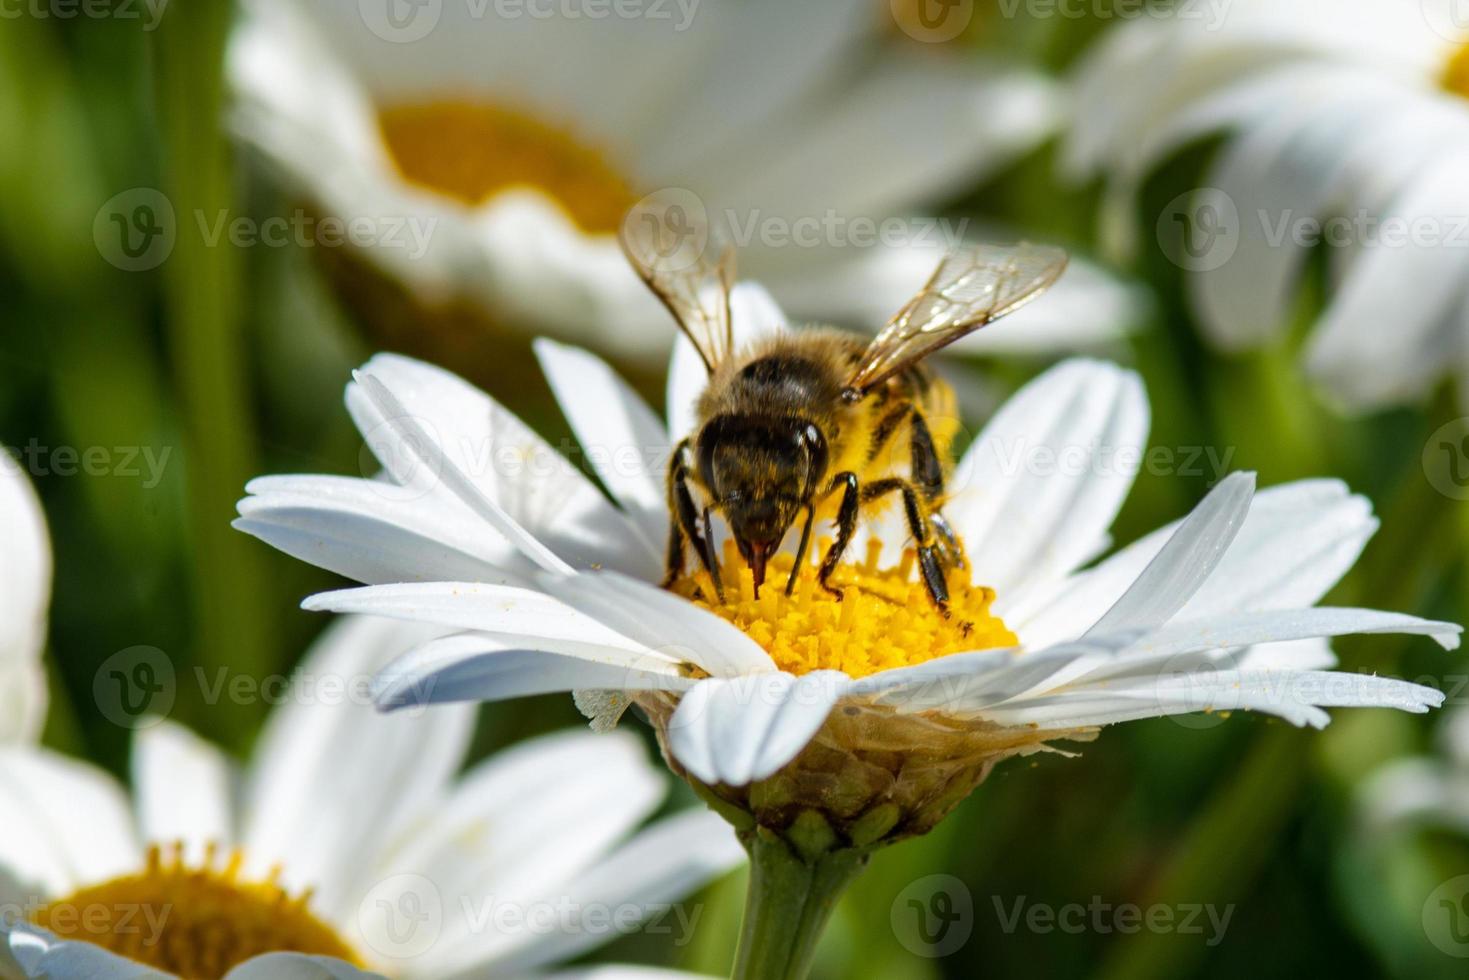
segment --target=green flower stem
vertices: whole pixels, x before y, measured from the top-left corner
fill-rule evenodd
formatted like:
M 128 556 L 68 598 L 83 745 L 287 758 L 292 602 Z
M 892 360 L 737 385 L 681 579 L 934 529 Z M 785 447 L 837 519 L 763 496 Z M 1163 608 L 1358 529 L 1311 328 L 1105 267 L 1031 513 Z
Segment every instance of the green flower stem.
M 198 660 L 205 668 L 252 672 L 274 668 L 273 596 L 258 547 L 229 526 L 245 481 L 260 471 L 253 456 L 257 445 L 247 383 L 248 352 L 243 331 L 240 251 L 226 243 L 209 241 L 197 231 L 197 216 L 231 214 L 235 201 L 230 149 L 221 129 L 224 50 L 234 11 L 231 3 L 216 1 L 181 4 L 169 10 L 153 37 L 158 117 L 163 142 L 164 188 L 177 216 L 177 242 L 162 267 L 171 354 L 185 427 L 183 439 L 198 595 Z M 213 708 L 216 724 L 239 740 L 248 729 L 253 708 L 226 699 Z
M 802 980 L 810 971 L 817 943 L 842 893 L 868 862 L 866 850 L 835 849 L 805 856 L 783 838 L 761 827 L 744 837 L 752 862 L 743 926 L 734 971 L 733 980 Z

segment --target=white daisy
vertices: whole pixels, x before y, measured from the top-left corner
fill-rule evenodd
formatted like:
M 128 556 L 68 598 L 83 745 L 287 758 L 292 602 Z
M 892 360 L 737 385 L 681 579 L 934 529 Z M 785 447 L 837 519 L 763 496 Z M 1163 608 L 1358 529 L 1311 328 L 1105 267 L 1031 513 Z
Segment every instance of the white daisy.
M 537 352 L 587 456 L 616 505 L 502 406 L 446 371 L 398 356 L 378 355 L 348 385 L 347 406 L 387 470 L 387 480 L 282 475 L 252 481 L 237 526 L 281 549 L 369 585 L 315 596 L 307 608 L 372 612 L 463 629 L 409 653 L 384 673 L 378 697 L 385 707 L 564 691 L 600 691 L 582 702 L 600 713 L 632 699 L 655 721 L 671 765 L 735 811 L 753 811 L 764 827 L 786 828 L 805 802 L 827 814 L 839 838 L 852 842 L 924 831 L 968 793 L 998 760 L 1121 721 L 1205 710 L 1250 709 L 1319 728 L 1327 706 L 1380 705 L 1420 712 L 1443 701 L 1438 691 L 1393 679 L 1325 671 L 1334 662 L 1325 638 L 1346 633 L 1421 632 L 1453 647 L 1460 627 L 1377 610 L 1314 607 L 1353 563 L 1376 526 L 1369 503 L 1333 480 L 1306 481 L 1256 493 L 1250 475 L 1226 478 L 1191 515 L 1087 567 L 1110 548 L 1108 528 L 1127 493 L 1146 443 L 1149 409 L 1138 377 L 1113 365 L 1079 359 L 1062 364 L 1023 389 L 992 419 L 957 467 L 945 513 L 967 546 L 973 585 L 950 582 L 952 617 L 941 618 L 911 575 L 904 533 L 884 518 L 870 521 L 836 580 L 852 586 L 841 604 L 814 586 L 807 568 L 792 599 L 773 587 L 754 598 L 748 569 L 726 562 L 727 602 L 717 602 L 703 573 L 660 590 L 666 515 L 658 464 L 691 427 L 692 403 L 705 378 L 692 347 L 681 341 L 670 372 L 668 428 L 604 363 L 584 351 L 541 341 Z M 737 345 L 785 328 L 780 312 L 758 286 L 738 286 L 733 301 Z
M 0 451 L 0 541 L 4 541 L 4 558 L 0 562 L 0 743 L 30 739 L 38 733 L 44 716 L 47 696 L 45 673 L 38 656 L 44 648 L 52 571 L 49 539 L 43 513 L 29 481 L 15 460 Z
M 1447 715 L 1441 732 L 1442 750 L 1438 756 L 1398 760 L 1381 768 L 1362 785 L 1360 793 L 1364 818 L 1369 829 L 1379 831 L 1390 826 L 1436 826 L 1469 836 L 1469 711 L 1460 708 Z
M 1347 406 L 1367 408 L 1420 398 L 1447 372 L 1460 372 L 1469 360 L 1469 308 L 1463 283 L 1469 255 L 1469 201 L 1461 178 L 1469 158 L 1469 23 L 1455 0 L 1237 0 L 1217 24 L 1205 18 L 1150 18 L 1119 26 L 1106 36 L 1076 74 L 1078 107 L 1068 149 L 1069 169 L 1078 176 L 1108 173 L 1111 189 L 1108 219 L 1113 239 L 1127 239 L 1134 190 L 1158 162 L 1190 140 L 1221 131 L 1229 137 L 1202 183 L 1212 191 L 1181 211 L 1194 214 L 1196 255 L 1185 258 L 1193 305 L 1209 338 L 1230 351 L 1266 344 L 1288 325 L 1310 251 L 1322 241 L 1330 246 L 1332 293 L 1309 342 L 1308 366 Z
M 158 720 L 134 733 L 131 798 L 110 776 L 86 764 L 34 746 L 0 749 L 0 907 L 0 976 L 54 977 L 350 977 L 362 971 L 405 977 L 532 976 L 627 931 L 743 857 L 725 823 L 703 810 L 670 817 L 637 830 L 662 802 L 667 784 L 635 739 L 568 733 L 528 740 L 460 773 L 474 720 L 471 706 L 398 719 L 380 715 L 366 696 L 371 673 L 402 647 L 434 634 L 419 627 L 362 617 L 335 623 L 307 656 L 270 717 L 248 767 L 239 773 L 221 751 L 175 723 Z
M 796 311 L 815 317 L 874 323 L 914 291 L 961 228 L 911 216 L 916 209 L 950 200 L 1054 133 L 1064 108 L 1056 85 L 1034 72 L 911 41 L 894 28 L 888 2 L 853 0 L 803 4 L 702 0 L 683 24 L 679 4 L 631 4 L 661 14 L 628 18 L 534 15 L 549 4 L 435 0 L 401 8 L 402 21 L 387 20 L 388 0 L 255 0 L 231 48 L 230 70 L 237 96 L 236 127 L 318 211 L 366 227 L 358 253 L 434 307 L 467 302 L 496 325 L 563 337 L 657 365 L 675 335 L 621 257 L 613 234 L 626 208 L 642 196 L 669 189 L 741 244 L 745 265 Z M 1037 344 L 1091 344 L 1115 335 L 1136 316 L 1133 294 L 1080 264 L 1052 296 L 974 341 L 975 350 L 1034 349 Z

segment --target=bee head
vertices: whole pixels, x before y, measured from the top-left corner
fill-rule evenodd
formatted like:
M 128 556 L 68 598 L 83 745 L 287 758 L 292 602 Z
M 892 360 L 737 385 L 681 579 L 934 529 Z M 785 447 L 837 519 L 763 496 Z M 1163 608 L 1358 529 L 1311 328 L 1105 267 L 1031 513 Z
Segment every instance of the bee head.
M 826 440 L 818 428 L 807 420 L 788 418 L 771 419 L 745 415 L 721 415 L 707 423 L 698 436 L 698 462 L 700 478 L 714 500 L 714 506 L 727 520 L 742 557 L 752 569 L 756 590 L 763 581 L 766 562 L 779 548 L 784 536 L 803 508 L 813 500 L 825 475 L 828 461 Z

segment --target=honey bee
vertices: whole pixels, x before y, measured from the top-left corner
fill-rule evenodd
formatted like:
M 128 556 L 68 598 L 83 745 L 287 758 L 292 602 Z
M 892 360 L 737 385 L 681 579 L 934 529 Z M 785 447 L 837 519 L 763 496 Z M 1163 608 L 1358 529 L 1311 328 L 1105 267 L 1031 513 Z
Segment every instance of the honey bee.
M 1050 287 L 1065 269 L 1067 253 L 1054 247 L 979 245 L 952 250 L 924 286 L 870 342 L 833 327 L 812 327 L 767 337 L 740 350 L 734 347 L 730 301 L 734 280 L 733 251 L 727 250 L 712 264 L 690 242 L 688 228 L 648 209 L 624 222 L 620 241 L 634 269 L 670 312 L 703 361 L 709 381 L 696 402 L 696 431 L 674 448 L 666 480 L 670 520 L 665 586 L 683 575 L 687 547 L 691 547 L 723 600 L 711 513 L 723 517 L 759 592 L 768 562 L 799 518 L 802 523 L 796 561 L 785 587 L 789 595 L 807 558 L 819 506 L 835 498 L 835 538 L 820 563 L 818 583 L 839 599 L 842 591 L 829 581 L 851 541 L 862 509 L 898 495 L 916 550 L 918 568 L 930 599 L 947 615 L 947 569 L 964 569 L 963 548 L 941 510 L 951 463 L 949 448 L 952 425 L 930 425 L 954 418 L 953 391 L 922 362 L 926 356 L 1026 304 Z M 893 448 L 901 455 L 906 444 L 907 468 L 894 464 Z

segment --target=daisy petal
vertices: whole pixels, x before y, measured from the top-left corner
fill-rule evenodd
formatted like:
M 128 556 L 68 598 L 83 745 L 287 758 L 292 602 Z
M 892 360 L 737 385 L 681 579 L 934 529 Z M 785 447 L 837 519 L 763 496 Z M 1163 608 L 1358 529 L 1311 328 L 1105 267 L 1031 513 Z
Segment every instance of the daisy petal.
M 302 605 L 307 610 L 375 615 L 503 636 L 516 636 L 539 640 L 572 642 L 645 654 L 652 653 L 646 647 L 619 634 L 598 621 L 542 593 L 516 587 L 464 582 L 436 582 L 373 586 L 322 593 L 308 598 Z
M 657 587 L 611 572 L 540 576 L 543 589 L 561 601 L 665 657 L 696 665 L 714 677 L 731 676 L 775 671 L 774 663 L 763 649 L 731 623 Z
M 399 438 L 399 447 L 416 459 L 440 480 L 456 497 L 546 571 L 569 573 L 572 569 L 518 523 L 497 503 L 472 482 L 466 473 L 452 462 L 439 444 L 403 406 L 381 380 L 369 374 L 358 374 L 357 379 Z
M 383 481 L 329 476 L 302 475 L 257 478 L 246 485 L 248 495 L 236 505 L 241 516 L 235 526 L 298 558 L 366 583 L 453 579 L 500 581 L 523 578 L 534 566 L 511 545 L 463 508 L 429 493 L 416 493 Z
M 629 914 L 602 928 L 564 929 L 548 936 L 534 933 L 510 937 L 511 948 L 492 959 L 494 975 L 517 975 L 554 962 L 564 962 L 611 940 L 638 924 L 658 916 L 670 904 L 743 862 L 745 854 L 728 824 L 710 811 L 690 811 L 656 823 L 577 878 L 566 883 L 553 898 L 558 902 L 568 902 L 576 909 L 608 909 L 623 912 L 641 911 L 635 917 Z
M 414 717 L 386 717 L 376 711 L 370 696 L 371 678 L 391 657 L 434 634 L 430 629 L 383 619 L 349 616 L 330 625 L 294 673 L 283 703 L 272 712 L 259 738 L 245 784 L 241 838 L 250 872 L 265 875 L 276 862 L 282 866 L 285 888 L 313 887 L 318 905 L 328 916 L 345 911 L 369 869 L 361 858 L 390 841 L 437 799 L 460 767 L 473 725 L 473 709 L 455 705 Z
M 1345 484 L 1335 480 L 1306 480 L 1267 489 L 1255 495 L 1243 526 L 1216 569 L 1179 615 L 1191 619 L 1232 610 L 1304 606 L 1319 602 L 1354 564 L 1378 526 L 1368 499 L 1350 493 Z
M 220 750 L 177 723 L 162 721 L 138 730 L 133 740 L 132 779 L 139 831 L 143 839 L 150 842 L 183 842 L 185 860 L 196 863 L 203 860 L 208 843 L 228 850 L 236 839 L 232 816 L 232 767 Z
M 966 542 L 974 572 L 1006 602 L 1022 601 L 1026 590 L 1044 588 L 1096 554 L 1135 477 L 1147 436 L 1150 411 L 1138 376 L 1105 362 L 1075 359 L 1055 367 L 1019 391 L 993 419 L 955 470 L 945 512 Z
M 44 641 L 46 616 L 51 590 L 52 561 L 49 537 L 40 504 L 22 468 L 7 454 L 0 454 L 0 540 L 5 541 L 5 561 L 0 566 L 0 663 L 36 657 Z M 4 732 L 4 722 L 0 722 L 0 738 Z
M 158 971 L 113 953 L 94 943 L 61 939 L 50 932 L 23 920 L 7 916 L 0 919 L 0 965 L 6 977 L 12 977 L 11 968 L 18 971 L 13 975 L 31 980 L 179 980 L 173 975 Z
M 670 750 L 693 775 L 705 783 L 740 786 L 771 776 L 797 756 L 821 728 L 834 705 L 852 683 L 846 675 L 836 671 L 814 671 L 799 677 L 783 672 L 728 678 L 712 678 L 699 682 L 682 698 L 668 728 Z
M 97 768 L 40 748 L 0 747 L 0 811 L 6 815 L 5 833 L 0 834 L 0 865 L 16 880 L 49 895 L 64 894 L 81 885 L 103 881 L 136 869 L 143 859 L 124 792 L 111 777 Z
M 1463 249 L 1444 246 L 1466 208 L 1462 176 L 1469 163 L 1469 150 L 1444 156 L 1419 176 L 1414 186 L 1392 205 L 1386 218 L 1415 229 L 1394 247 L 1387 239 L 1366 250 L 1351 271 L 1312 338 L 1308 359 L 1309 369 L 1352 406 L 1366 409 L 1415 397 L 1425 390 L 1425 384 L 1442 370 L 1444 348 L 1433 337 L 1465 299 L 1463 280 L 1467 261 Z M 1421 239 L 1417 227 L 1427 222 L 1430 236 Z M 1390 332 L 1379 328 L 1382 323 L 1394 324 Z
M 235 967 L 225 974 L 224 980 L 388 980 L 383 975 L 358 968 L 342 960 L 331 957 L 290 952 L 276 952 L 254 957 Z
M 642 399 L 604 361 L 589 352 L 542 338 L 535 341 L 535 351 L 560 406 L 572 427 L 587 458 L 610 493 L 637 524 L 646 542 L 656 548 L 668 537 L 667 495 L 662 480 L 671 448 L 664 425 Z
M 494 637 L 483 634 L 467 633 L 438 638 L 414 649 L 383 669 L 374 681 L 373 696 L 380 709 L 385 710 L 455 702 L 491 702 L 532 695 L 594 689 L 626 691 L 682 691 L 694 683 L 661 657 L 566 641 L 556 642 Z
M 1219 564 L 1247 516 L 1255 485 L 1254 474 L 1235 473 L 1221 481 L 1181 524 L 1128 590 L 1088 632 L 1088 636 L 1115 631 L 1149 627 L 1166 622 L 1185 606 Z
M 439 940 L 416 967 L 425 975 L 503 975 L 494 958 L 517 942 L 497 928 L 487 928 L 475 909 L 490 901 L 498 908 L 516 906 L 529 914 L 530 906 L 566 894 L 569 883 L 597 866 L 622 840 L 658 808 L 668 784 L 650 763 L 640 739 L 628 734 L 595 735 L 580 730 L 531 739 L 498 754 L 469 771 L 428 820 L 392 854 L 378 874 L 381 881 L 399 873 L 429 880 L 451 913 Z

